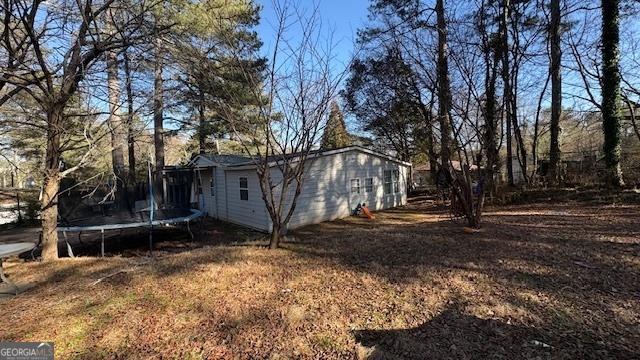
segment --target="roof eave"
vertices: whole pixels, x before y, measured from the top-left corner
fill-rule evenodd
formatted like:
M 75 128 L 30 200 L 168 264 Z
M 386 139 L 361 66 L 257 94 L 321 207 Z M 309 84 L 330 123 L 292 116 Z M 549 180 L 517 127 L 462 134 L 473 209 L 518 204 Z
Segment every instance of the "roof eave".
M 363 147 L 358 145 L 353 145 L 343 148 L 323 151 L 311 154 L 306 159 L 311 159 L 324 156 L 328 156 L 332 155 L 346 152 L 354 150 L 358 150 L 371 155 L 380 157 L 397 163 L 408 167 L 412 167 L 412 164 L 382 153 L 372 150 Z M 257 164 L 254 162 L 248 162 L 246 163 L 236 164 L 225 166 L 226 168 L 234 170 L 244 170 L 256 168 Z M 277 161 L 273 161 L 268 164 L 269 168 L 277 166 L 282 160 Z M 299 157 L 293 160 L 294 161 L 299 161 Z

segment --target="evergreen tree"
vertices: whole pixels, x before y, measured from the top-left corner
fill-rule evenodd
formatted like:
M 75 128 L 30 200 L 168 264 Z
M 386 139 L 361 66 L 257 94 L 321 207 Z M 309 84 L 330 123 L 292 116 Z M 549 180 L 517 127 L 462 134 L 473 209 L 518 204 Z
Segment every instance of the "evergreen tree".
M 383 144 L 386 148 L 394 150 L 399 158 L 409 162 L 419 149 L 426 147 L 430 161 L 435 169 L 435 154 L 432 124 L 435 120 L 433 105 L 428 103 L 428 98 L 422 96 L 419 87 L 422 80 L 407 61 L 403 59 L 400 48 L 391 48 L 366 52 L 352 63 L 343 94 L 347 111 L 353 115 L 362 129 L 372 134 L 379 144 Z
M 198 152 L 207 152 L 207 140 L 210 135 L 220 138 L 230 133 L 225 120 L 226 114 L 232 111 L 239 111 L 248 106 L 254 105 L 254 89 L 261 81 L 260 77 L 264 71 L 266 59 L 254 57 L 262 44 L 253 28 L 258 23 L 260 9 L 255 3 L 242 0 L 227 1 L 213 0 L 201 0 L 190 5 L 183 12 L 180 21 L 182 25 L 181 40 L 177 45 L 174 57 L 179 67 L 179 74 L 174 98 L 188 116 L 179 121 L 182 130 L 192 130 L 198 142 Z M 229 48 L 243 48 L 243 53 L 230 55 Z
M 322 138 L 321 149 L 334 149 L 352 145 L 352 140 L 350 135 L 347 130 L 343 114 L 338 105 L 334 100 L 331 105 L 331 109 Z

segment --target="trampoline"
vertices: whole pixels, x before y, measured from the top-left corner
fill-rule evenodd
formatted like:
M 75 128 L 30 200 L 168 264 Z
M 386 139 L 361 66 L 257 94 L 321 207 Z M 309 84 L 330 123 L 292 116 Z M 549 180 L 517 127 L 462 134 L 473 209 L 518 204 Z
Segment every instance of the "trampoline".
M 151 165 L 149 162 L 148 167 L 148 182 L 138 184 L 136 194 L 131 196 L 129 206 L 115 206 L 113 199 L 109 197 L 110 192 L 100 194 L 97 187 L 86 193 L 79 191 L 70 191 L 78 186 L 72 186 L 64 192 L 65 196 L 60 197 L 60 206 L 66 210 L 61 214 L 57 230 L 63 233 L 69 256 L 74 257 L 73 251 L 67 237 L 67 233 L 78 233 L 78 240 L 83 232 L 101 232 L 101 256 L 104 257 L 105 249 L 105 231 L 145 228 L 149 230 L 149 251 L 153 252 L 153 229 L 173 225 L 185 224 L 190 237 L 195 238 L 190 227 L 191 222 L 204 216 L 205 212 L 201 210 L 190 208 L 191 203 L 197 203 L 195 183 L 196 173 L 190 174 L 188 181 L 183 184 L 185 195 L 180 203 L 172 202 L 167 208 L 161 208 L 156 204 Z M 202 180 L 198 171 L 197 179 L 201 185 Z M 203 201 L 199 207 L 206 209 Z M 162 191 L 167 189 L 156 189 Z
M 34 243 L 26 242 L 19 242 L 21 243 L 0 244 L 0 283 L 6 283 L 12 288 L 15 295 L 18 295 L 19 289 L 17 285 L 12 281 L 7 278 L 4 273 L 3 266 L 3 259 L 11 256 L 18 255 L 24 252 L 31 251 L 33 252 L 35 245 Z
M 58 226 L 57 230 L 63 233 L 69 256 L 74 257 L 72 248 L 68 241 L 67 233 L 78 233 L 78 236 L 86 232 L 101 232 L 101 256 L 104 256 L 105 231 L 130 229 L 137 228 L 144 228 L 149 230 L 149 245 L 151 251 L 153 246 L 153 227 L 159 227 L 173 225 L 185 224 L 190 236 L 193 240 L 194 236 L 189 223 L 205 215 L 203 211 L 195 209 L 164 209 L 151 211 L 147 210 L 134 212 L 122 211 L 108 215 L 96 216 L 85 218 L 65 221 L 64 226 Z

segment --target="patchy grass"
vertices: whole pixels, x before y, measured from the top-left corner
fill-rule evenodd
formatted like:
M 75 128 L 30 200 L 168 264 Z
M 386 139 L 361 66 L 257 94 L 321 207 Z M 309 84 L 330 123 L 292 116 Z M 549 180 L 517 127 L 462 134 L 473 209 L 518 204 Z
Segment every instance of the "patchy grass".
M 484 230 L 472 235 L 464 234 L 459 224 L 450 223 L 440 209 L 425 201 L 378 214 L 375 221 L 353 218 L 300 229 L 280 250 L 272 251 L 251 244 L 237 243 L 204 247 L 178 253 L 166 253 L 154 259 L 125 257 L 64 259 L 54 264 L 9 262 L 7 272 L 16 280 L 35 283 L 34 287 L 19 296 L 0 300 L 3 323 L 0 329 L 0 340 L 54 341 L 59 358 L 211 358 L 337 358 L 640 358 L 640 207 L 633 205 L 529 205 L 494 208 L 486 213 Z

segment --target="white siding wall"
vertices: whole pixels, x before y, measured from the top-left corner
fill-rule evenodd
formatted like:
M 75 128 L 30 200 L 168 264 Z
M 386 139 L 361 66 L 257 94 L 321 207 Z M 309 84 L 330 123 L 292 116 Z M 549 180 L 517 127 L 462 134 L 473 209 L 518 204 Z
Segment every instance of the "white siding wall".
M 347 189 L 350 193 L 350 179 L 360 179 L 360 194 L 350 194 L 351 204 L 350 202 L 351 209 L 354 209 L 358 203 L 366 203 L 369 208 L 373 210 L 380 210 L 400 206 L 406 204 L 407 199 L 406 194 L 408 167 L 386 159 L 356 151 L 352 151 L 345 154 L 348 163 L 347 178 L 349 188 Z M 398 192 L 394 192 L 393 185 L 391 194 L 384 194 L 384 170 L 399 170 Z M 366 178 L 373 178 L 373 192 L 367 194 L 365 187 Z
M 222 168 L 216 168 L 214 175 L 215 177 L 216 199 L 217 215 L 219 219 L 228 221 L 227 200 L 226 177 L 226 171 Z
M 408 167 L 386 159 L 355 150 L 347 152 L 311 159 L 306 169 L 305 181 L 294 213 L 289 224 L 290 230 L 302 226 L 332 220 L 349 216 L 358 203 L 366 203 L 371 210 L 380 210 L 403 205 L 407 203 L 407 192 L 406 185 L 408 173 Z M 271 221 L 262 198 L 257 175 L 255 170 L 237 170 L 218 168 L 214 173 L 218 191 L 215 196 L 217 203 L 216 213 L 210 211 L 210 216 L 217 214 L 220 219 L 265 231 L 271 231 Z M 384 194 L 384 170 L 399 170 L 399 193 Z M 248 178 L 249 197 L 248 201 L 240 200 L 239 177 Z M 350 181 L 355 178 L 360 179 L 360 194 L 352 194 Z M 365 178 L 373 178 L 373 192 L 365 193 Z M 275 183 L 279 182 L 282 176 L 278 168 L 272 168 L 272 178 Z M 206 186 L 204 191 L 210 201 L 209 178 L 205 178 L 203 172 L 203 181 Z M 295 184 L 291 184 L 288 197 L 289 205 L 295 190 Z
M 344 154 L 337 154 L 332 156 L 321 157 L 310 160 L 307 166 L 302 191 L 298 199 L 295 211 L 289 223 L 289 228 L 293 229 L 300 226 L 341 218 L 350 215 L 348 194 L 345 187 L 345 174 L 346 168 L 344 160 Z M 273 181 L 279 181 L 282 177 L 279 169 L 273 168 L 272 173 Z M 295 182 L 289 189 L 287 207 L 289 207 L 295 191 Z
M 201 170 L 201 174 L 203 190 L 203 195 L 200 203 L 204 202 L 202 209 L 207 211 L 208 216 L 216 218 L 218 217 L 217 195 L 218 195 L 220 191 L 215 191 L 218 189 L 214 189 L 214 193 L 212 196 L 210 184 L 211 182 L 211 178 L 216 172 L 216 168 L 210 168 L 206 170 Z
M 255 170 L 241 170 L 239 171 L 226 171 L 226 216 L 222 218 L 230 222 L 243 225 L 260 230 L 270 231 L 269 218 L 266 208 L 263 201 L 257 174 Z M 248 181 L 248 200 L 240 200 L 240 186 L 239 179 L 242 177 L 246 177 Z
M 381 210 L 406 204 L 406 179 L 408 172 L 408 168 L 395 162 L 359 151 L 354 150 L 349 152 L 313 159 L 306 170 L 305 181 L 294 213 L 289 224 L 290 230 L 302 226 L 345 217 L 349 216 L 358 203 L 366 203 L 371 210 Z M 384 170 L 399 170 L 399 192 L 385 195 L 383 186 L 384 178 Z M 351 194 L 351 179 L 360 178 L 360 194 Z M 373 192 L 365 193 L 365 178 L 373 178 Z M 274 179 L 281 177 L 279 170 L 274 169 L 272 173 Z M 293 184 L 290 190 L 289 198 L 293 198 Z

